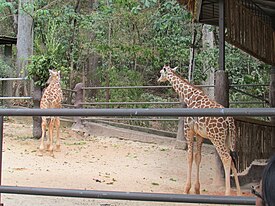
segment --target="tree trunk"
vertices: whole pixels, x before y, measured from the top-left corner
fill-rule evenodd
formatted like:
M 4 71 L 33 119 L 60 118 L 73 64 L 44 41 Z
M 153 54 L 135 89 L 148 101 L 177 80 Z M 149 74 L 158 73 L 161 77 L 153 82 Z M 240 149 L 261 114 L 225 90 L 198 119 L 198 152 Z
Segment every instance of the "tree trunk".
M 42 124 L 42 118 L 39 116 L 34 116 L 33 119 L 33 137 L 39 139 L 41 137 L 42 133 L 41 122 Z M 42 95 L 42 88 L 40 86 L 34 85 L 33 90 L 33 107 L 36 108 L 40 108 L 40 103 Z
M 25 12 L 25 5 L 28 4 L 32 4 L 34 0 L 20 0 L 19 3 L 18 20 L 18 24 L 17 45 L 17 59 L 16 63 L 17 67 L 17 74 L 18 78 L 19 76 L 23 77 L 27 76 L 27 72 L 26 68 L 28 64 L 28 60 L 33 54 L 33 20 L 31 16 Z M 19 96 L 21 88 L 22 89 L 23 89 L 22 93 L 26 96 L 28 95 L 26 83 L 22 84 L 22 81 L 18 81 L 15 96 Z
M 211 25 L 204 25 L 202 29 L 202 38 L 203 50 L 205 51 L 214 49 L 214 33 Z M 209 61 L 207 57 L 206 57 L 203 62 L 204 62 L 203 67 L 203 73 L 207 75 L 207 79 L 206 80 L 202 82 L 202 84 L 209 85 L 214 85 L 215 73 L 215 69 L 209 65 Z M 204 87 L 203 90 L 208 97 L 213 100 L 214 100 L 214 87 Z
M 192 43 L 190 49 L 189 67 L 188 72 L 188 80 L 189 82 L 193 81 L 194 68 L 195 60 L 195 49 L 196 35 L 197 33 L 195 27 L 194 29 L 194 25 L 192 22 L 192 33 L 193 31 L 192 38 Z

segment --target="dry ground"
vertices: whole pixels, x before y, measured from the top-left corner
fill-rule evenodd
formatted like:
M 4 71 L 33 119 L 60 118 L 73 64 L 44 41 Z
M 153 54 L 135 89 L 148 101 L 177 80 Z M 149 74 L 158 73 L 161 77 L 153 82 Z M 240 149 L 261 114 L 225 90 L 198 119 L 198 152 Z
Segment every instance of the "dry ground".
M 186 151 L 175 149 L 173 141 L 162 137 L 161 144 L 157 141 L 149 143 L 136 141 L 129 139 L 124 139 L 117 136 L 113 130 L 107 127 L 102 132 L 95 129 L 93 134 L 89 135 L 79 132 L 72 131 L 70 127 L 62 127 L 61 131 L 62 141 L 61 148 L 62 152 L 56 153 L 54 158 L 50 157 L 47 153 L 42 157 L 37 155 L 39 141 L 31 138 L 32 134 L 32 129 L 31 120 L 26 118 L 14 118 L 4 122 L 4 129 L 5 151 L 3 154 L 3 185 L 14 185 L 21 186 L 84 189 L 116 191 L 143 192 L 170 193 L 182 194 L 184 186 L 187 170 L 186 157 Z M 42 197 L 36 196 L 10 195 L 4 194 L 3 199 L 5 206 L 20 205 L 110 205 L 114 206 L 121 205 L 139 205 L 139 202 L 100 200 L 69 198 Z M 201 188 L 202 194 L 217 194 L 217 190 L 222 195 L 223 188 L 215 188 L 213 182 L 214 149 L 208 145 L 203 145 L 203 156 L 201 170 Z M 165 205 L 165 203 L 146 203 L 142 202 L 142 205 Z M 123 135 L 127 134 L 127 130 L 123 130 Z M 156 137 L 148 135 L 153 139 Z

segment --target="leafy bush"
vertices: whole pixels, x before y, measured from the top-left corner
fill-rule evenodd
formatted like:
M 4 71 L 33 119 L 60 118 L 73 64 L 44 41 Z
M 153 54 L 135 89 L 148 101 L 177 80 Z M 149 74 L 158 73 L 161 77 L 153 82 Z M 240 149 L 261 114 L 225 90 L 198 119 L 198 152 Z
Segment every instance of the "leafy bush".
M 13 68 L 9 65 L 1 58 L 0 59 L 0 77 L 3 78 L 11 77 L 13 74 Z

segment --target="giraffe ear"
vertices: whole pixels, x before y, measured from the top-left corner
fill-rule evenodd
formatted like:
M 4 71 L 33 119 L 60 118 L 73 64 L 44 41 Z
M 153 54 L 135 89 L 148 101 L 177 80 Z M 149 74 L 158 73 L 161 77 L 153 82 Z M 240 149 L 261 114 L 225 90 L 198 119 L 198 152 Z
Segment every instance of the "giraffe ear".
M 174 68 L 173 67 L 172 71 L 176 71 L 178 67 L 178 66 Z

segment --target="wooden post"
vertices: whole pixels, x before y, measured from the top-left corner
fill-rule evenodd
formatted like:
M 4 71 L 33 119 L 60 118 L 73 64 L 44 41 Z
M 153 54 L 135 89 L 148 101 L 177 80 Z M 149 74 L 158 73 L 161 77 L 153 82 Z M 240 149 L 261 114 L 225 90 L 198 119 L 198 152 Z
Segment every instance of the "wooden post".
M 9 80 L 7 81 L 2 81 L 3 92 L 3 96 L 8 97 L 9 97 L 13 96 L 12 92 L 13 88 L 13 81 Z M 4 58 L 6 62 L 10 65 L 13 63 L 11 63 L 12 53 L 12 45 L 5 45 L 4 50 Z M 11 106 L 13 101 L 9 100 L 5 100 L 5 106 L 9 107 Z M 8 77 L 12 77 L 11 71 L 8 75 Z
M 83 101 L 83 90 L 84 84 L 82 83 L 77 83 L 74 89 L 76 92 L 75 100 L 74 104 L 74 108 L 82 108 L 82 104 L 81 104 Z M 79 117 L 75 116 L 74 119 L 74 124 L 72 125 L 72 129 L 77 131 L 80 130 L 81 130 L 82 126 L 81 121 L 81 117 Z
M 184 131 L 184 117 L 179 117 L 178 128 L 176 140 L 175 147 L 176 149 L 180 149 L 185 150 L 187 147 L 186 138 L 185 140 Z M 187 106 L 183 100 L 181 99 L 182 104 L 181 104 L 183 108 L 186 108 Z
M 225 107 L 229 107 L 229 85 L 228 76 L 226 72 L 225 71 L 225 7 L 224 3 L 225 4 L 224 0 L 219 0 L 219 71 L 216 72 L 215 87 L 215 101 L 219 103 Z M 217 152 L 215 154 L 216 164 L 215 173 L 215 182 L 216 186 L 224 186 L 225 182 L 224 180 L 225 178 L 223 165 Z
M 270 77 L 270 84 L 269 97 L 269 101 L 270 107 L 275 108 L 275 67 L 274 64 L 271 68 Z M 272 138 L 271 145 L 274 152 L 275 150 L 275 129 L 273 126 L 272 133 Z M 271 123 L 273 123 L 275 127 L 275 118 L 275 117 L 271 117 Z

